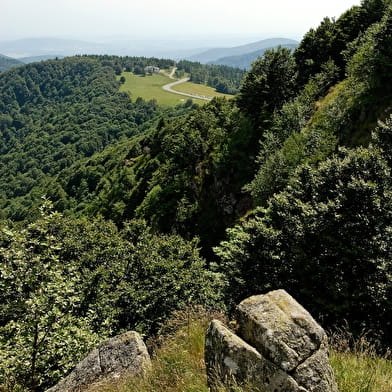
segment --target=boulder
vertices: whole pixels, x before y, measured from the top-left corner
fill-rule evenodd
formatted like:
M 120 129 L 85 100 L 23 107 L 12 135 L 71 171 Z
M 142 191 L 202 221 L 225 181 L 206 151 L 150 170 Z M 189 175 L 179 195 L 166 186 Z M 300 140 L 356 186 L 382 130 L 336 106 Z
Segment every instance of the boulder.
M 46 392 L 78 392 L 87 390 L 93 386 L 109 383 L 114 379 L 142 375 L 151 365 L 151 361 L 145 345 L 139 334 L 133 331 L 129 331 L 121 335 L 111 338 L 89 353 L 86 358 L 79 363 L 68 376 L 63 379 L 56 385 Z
M 226 387 L 234 386 L 238 382 L 245 385 L 252 390 L 267 392 L 283 391 L 286 392 L 299 392 L 304 390 L 299 387 L 295 380 L 270 361 L 265 358 L 255 349 L 227 328 L 219 320 L 213 320 L 210 324 L 206 336 L 205 362 L 206 362 L 208 384 L 211 392 L 215 392 L 222 391 L 222 384 Z
M 242 301 L 237 307 L 236 318 L 239 327 L 236 335 L 217 322 L 212 322 L 207 333 L 206 344 L 206 361 L 208 381 L 212 391 L 219 390 L 213 385 L 218 385 L 217 380 L 226 383 L 229 374 L 239 382 L 253 385 L 255 390 L 279 392 L 291 391 L 316 392 L 337 392 L 337 388 L 328 358 L 327 336 L 321 326 L 317 324 L 310 314 L 287 293 L 283 290 L 276 290 L 264 295 L 253 296 Z

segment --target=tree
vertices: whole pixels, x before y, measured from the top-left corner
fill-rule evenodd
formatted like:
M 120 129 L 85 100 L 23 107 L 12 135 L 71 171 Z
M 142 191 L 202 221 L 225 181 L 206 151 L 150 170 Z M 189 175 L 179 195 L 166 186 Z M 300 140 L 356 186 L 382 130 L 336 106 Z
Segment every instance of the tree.
M 129 237 L 131 243 L 127 261 L 117 287 L 112 287 L 116 292 L 116 301 L 115 306 L 118 310 L 118 319 L 119 327 L 130 327 L 148 336 L 157 332 L 164 322 L 169 318 L 173 311 L 197 304 L 207 307 L 222 305 L 221 288 L 221 275 L 207 270 L 204 260 L 199 256 L 198 240 L 187 241 L 176 235 L 153 235 L 144 220 L 135 220 L 130 222 L 125 226 L 123 234 L 125 238 Z
M 365 32 L 373 24 L 380 21 L 388 6 L 388 1 L 382 0 L 363 0 L 360 6 L 354 6 L 342 14 L 337 20 L 325 18 L 316 29 L 310 29 L 305 35 L 294 53 L 299 75 L 298 80 L 301 85 L 306 84 L 310 77 L 320 71 L 322 65 L 327 61 L 332 60 L 340 70 L 340 79 L 344 78 L 345 74 L 347 61 L 350 59 L 350 45 Z
M 34 391 L 46 389 L 77 361 L 80 357 L 98 341 L 98 336 L 90 330 L 88 316 L 76 316 L 73 311 L 83 300 L 78 288 L 83 284 L 82 277 L 78 272 L 76 264 L 66 262 L 60 257 L 61 245 L 54 234 L 60 215 L 49 210 L 50 206 L 46 201 L 41 209 L 42 218 L 19 232 L 3 226 L 1 231 L 0 264 L 0 385 L 5 383 L 11 391 L 20 387 Z
M 350 60 L 347 67 L 349 75 L 353 77 L 358 81 L 363 81 L 372 89 L 380 90 L 385 94 L 392 90 L 389 86 L 389 82 L 392 72 L 391 58 L 392 54 L 392 5 L 386 11 L 380 22 L 374 24 L 368 29 L 364 35 L 358 42 L 357 50 Z
M 290 50 L 286 48 L 279 47 L 273 50 L 266 50 L 263 57 L 254 62 L 251 69 L 246 75 L 237 98 L 237 105 L 256 122 L 260 122 L 263 115 L 270 116 L 275 109 L 280 109 L 284 102 L 292 98 L 296 90 L 296 73 L 295 62 Z
M 178 236 L 165 236 L 152 234 L 144 221 L 134 221 L 127 223 L 121 232 L 112 223 L 99 219 L 94 220 L 65 218 L 51 209 L 51 204 L 47 200 L 42 207 L 40 219 L 22 229 L 3 224 L 0 229 L 0 389 L 42 391 L 50 387 L 70 370 L 97 342 L 126 330 L 137 330 L 148 336 L 158 331 L 162 323 L 169 318 L 172 312 L 188 305 L 216 306 L 221 301 L 220 276 L 206 269 L 204 260 L 200 257 L 196 240 L 187 241 Z
M 247 187 L 254 199 L 256 205 L 265 205 L 266 201 L 276 192 L 281 191 L 286 185 L 295 169 L 306 160 L 318 155 L 323 151 L 328 153 L 333 151 L 335 144 L 333 139 L 329 141 L 327 129 L 314 143 L 309 142 L 313 137 L 312 132 L 306 127 L 317 108 L 314 103 L 326 94 L 329 88 L 336 82 L 338 70 L 332 61 L 324 64 L 321 72 L 312 77 L 296 97 L 283 105 L 281 109 L 274 113 L 269 129 L 264 132 L 257 160 L 259 167 L 253 180 Z
M 391 274 L 392 270 L 392 193 L 391 170 L 386 157 L 390 153 L 376 144 L 368 148 L 359 148 L 355 150 L 340 150 L 339 154 L 325 161 L 315 168 L 305 165 L 300 167 L 285 190 L 274 195 L 265 209 L 260 208 L 243 224 L 228 230 L 228 240 L 215 249 L 221 260 L 220 267 L 226 274 L 230 291 L 234 302 L 253 294 L 283 287 L 316 315 L 323 318 L 325 325 L 329 327 L 346 319 L 356 332 L 366 327 L 390 342 L 392 338 L 390 333 L 392 304 L 390 300 L 392 292 Z M 392 123 L 388 122 L 388 133 L 383 126 L 382 141 L 390 137 Z

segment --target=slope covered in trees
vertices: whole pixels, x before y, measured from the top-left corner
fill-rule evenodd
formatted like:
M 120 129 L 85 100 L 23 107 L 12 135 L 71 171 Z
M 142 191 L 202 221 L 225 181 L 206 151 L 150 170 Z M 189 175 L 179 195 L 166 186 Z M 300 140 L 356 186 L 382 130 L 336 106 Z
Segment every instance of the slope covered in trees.
M 16 59 L 11 58 L 7 56 L 0 54 L 0 72 L 7 70 L 13 67 L 18 66 L 23 64 L 24 63 Z
M 245 73 L 244 69 L 230 67 L 225 65 L 206 65 L 185 60 L 182 60 L 177 63 L 177 73 L 180 77 L 184 73 L 190 74 L 190 80 L 195 83 L 208 85 L 216 89 L 217 92 L 229 94 L 236 94 L 238 91 L 243 77 Z
M 246 296 L 284 287 L 330 329 L 347 321 L 355 334 L 367 329 L 384 350 L 392 344 L 391 327 L 392 297 L 392 184 L 391 180 L 392 158 L 392 93 L 389 81 L 392 75 L 392 8 L 388 1 L 365 0 L 335 20 L 324 20 L 317 29 L 310 30 L 294 53 L 285 48 L 267 51 L 244 77 L 235 100 L 216 99 L 200 108 L 190 104 L 165 112 L 153 102 L 131 101 L 128 95 L 118 93 L 117 75 L 124 69 L 138 66 L 137 59 L 106 56 L 80 57 L 25 66 L 0 74 L 1 141 L 0 162 L 3 217 L 10 219 L 0 224 L 0 389 L 44 391 L 69 369 L 99 339 L 125 329 L 136 329 L 147 335 L 157 332 L 172 311 L 190 304 L 228 308 Z M 38 209 L 43 193 L 51 200 Z
M 29 209 L 42 195 L 42 191 L 46 189 L 47 180 L 80 159 L 101 151 L 114 142 L 140 133 L 160 112 L 155 102 L 131 101 L 126 93 L 118 93 L 119 84 L 115 77 L 115 71 L 119 65 L 104 58 L 77 57 L 32 64 L 16 68 L 0 75 L 1 84 L 0 99 L 0 129 L 2 141 L 0 151 L 0 206 L 3 216 L 18 220 L 23 219 L 30 214 Z

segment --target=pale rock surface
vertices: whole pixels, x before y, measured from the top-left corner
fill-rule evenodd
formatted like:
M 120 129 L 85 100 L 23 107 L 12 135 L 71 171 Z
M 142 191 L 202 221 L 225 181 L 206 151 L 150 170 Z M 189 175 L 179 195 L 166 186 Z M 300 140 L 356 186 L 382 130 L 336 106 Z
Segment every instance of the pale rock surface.
M 138 332 L 130 331 L 121 335 L 111 338 L 89 353 L 87 357 L 80 362 L 68 376 L 63 379 L 56 385 L 46 392 L 77 392 L 86 391 L 90 388 L 99 384 L 104 384 L 119 378 L 143 375 L 146 370 L 151 366 L 151 361 L 146 347 Z
M 328 358 L 327 336 L 322 328 L 315 321 L 310 314 L 287 293 L 283 290 L 276 290 L 264 295 L 253 296 L 242 301 L 237 308 L 237 321 L 239 328 L 236 335 L 217 322 L 213 320 L 207 333 L 206 344 L 206 360 L 208 380 L 211 391 L 215 391 L 216 380 L 226 380 L 229 374 L 238 381 L 253 384 L 256 390 L 263 392 L 295 392 L 299 391 L 308 392 L 337 392 L 337 388 Z
M 298 386 L 295 380 L 271 362 L 267 360 L 254 348 L 228 329 L 219 320 L 213 320 L 210 325 L 206 337 L 206 362 L 208 383 L 211 392 L 217 392 L 222 390 L 220 388 L 222 382 L 226 387 L 234 384 L 238 381 L 257 391 L 262 387 L 261 391 L 270 392 L 278 391 L 281 392 L 300 392 L 305 390 Z

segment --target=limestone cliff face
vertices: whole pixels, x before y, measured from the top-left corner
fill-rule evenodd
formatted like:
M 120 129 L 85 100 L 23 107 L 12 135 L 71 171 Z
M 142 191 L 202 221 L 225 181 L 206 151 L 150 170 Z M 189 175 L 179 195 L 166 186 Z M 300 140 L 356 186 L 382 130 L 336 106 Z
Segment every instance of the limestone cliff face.
M 220 383 L 229 384 L 234 382 L 243 383 L 253 386 L 256 390 L 266 392 L 337 392 L 337 388 L 328 358 L 327 338 L 325 332 L 315 321 L 309 313 L 288 294 L 283 290 L 277 290 L 264 295 L 250 297 L 239 304 L 237 308 L 237 320 L 239 327 L 237 335 L 230 331 L 218 321 L 214 320 L 207 331 L 206 344 L 206 360 L 208 380 L 211 391 L 217 391 Z

